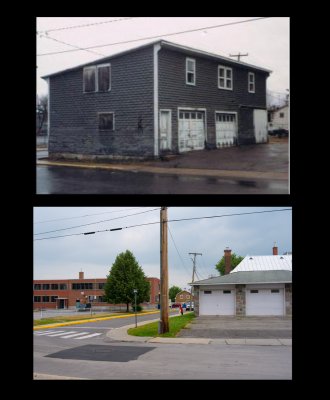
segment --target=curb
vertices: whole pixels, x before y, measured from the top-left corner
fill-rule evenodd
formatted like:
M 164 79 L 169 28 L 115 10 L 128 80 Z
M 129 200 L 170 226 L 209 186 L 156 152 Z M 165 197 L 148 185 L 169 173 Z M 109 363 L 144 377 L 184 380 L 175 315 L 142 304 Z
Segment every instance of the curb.
M 79 163 L 75 162 L 59 161 L 37 160 L 37 165 L 55 166 L 59 166 L 81 168 L 100 169 L 121 171 L 134 172 L 145 172 L 163 174 L 203 176 L 216 177 L 220 178 L 261 179 L 284 180 L 288 180 L 288 174 L 284 172 L 243 171 L 239 170 L 216 170 L 208 169 L 186 168 L 172 168 L 156 167 L 131 164 L 132 165 L 127 165 L 95 164 Z

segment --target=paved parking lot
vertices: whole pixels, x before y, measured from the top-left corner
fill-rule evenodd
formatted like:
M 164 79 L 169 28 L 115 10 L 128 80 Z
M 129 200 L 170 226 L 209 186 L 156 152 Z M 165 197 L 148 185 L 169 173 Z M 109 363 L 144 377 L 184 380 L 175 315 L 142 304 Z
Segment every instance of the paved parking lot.
M 190 324 L 178 334 L 178 337 L 207 338 L 217 339 L 218 338 L 260 338 L 266 339 L 275 338 L 273 339 L 279 338 L 292 339 L 292 317 L 248 317 L 226 316 L 201 316 L 195 318 L 191 324 Z

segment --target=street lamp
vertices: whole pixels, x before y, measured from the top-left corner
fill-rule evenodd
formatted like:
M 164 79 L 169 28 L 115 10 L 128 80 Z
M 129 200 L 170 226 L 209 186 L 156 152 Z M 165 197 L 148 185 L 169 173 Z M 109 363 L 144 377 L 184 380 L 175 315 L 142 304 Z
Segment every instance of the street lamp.
M 135 300 L 135 327 L 137 327 L 137 298 L 136 300 L 137 289 L 133 289 Z

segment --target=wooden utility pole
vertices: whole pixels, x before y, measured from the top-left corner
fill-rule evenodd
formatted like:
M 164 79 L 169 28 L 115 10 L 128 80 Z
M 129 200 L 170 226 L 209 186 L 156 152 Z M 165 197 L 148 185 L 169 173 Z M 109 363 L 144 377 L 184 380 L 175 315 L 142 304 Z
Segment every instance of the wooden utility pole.
M 196 255 L 201 255 L 202 257 L 202 253 L 195 253 L 192 252 L 188 254 L 190 255 L 194 255 L 193 264 L 192 282 L 192 283 L 194 282 L 194 278 L 196 270 Z M 193 296 L 193 286 L 191 286 L 191 302 L 192 302 Z M 191 304 L 192 307 L 192 303 Z
M 244 54 L 238 53 L 240 54 L 232 55 L 228 55 L 231 57 L 238 57 L 238 61 L 240 61 L 240 57 L 247 56 L 248 56 L 248 53 Z
M 159 333 L 164 333 L 169 332 L 169 319 L 168 288 L 168 246 L 167 223 L 167 207 L 161 207 L 160 214 L 160 267 L 160 314 Z

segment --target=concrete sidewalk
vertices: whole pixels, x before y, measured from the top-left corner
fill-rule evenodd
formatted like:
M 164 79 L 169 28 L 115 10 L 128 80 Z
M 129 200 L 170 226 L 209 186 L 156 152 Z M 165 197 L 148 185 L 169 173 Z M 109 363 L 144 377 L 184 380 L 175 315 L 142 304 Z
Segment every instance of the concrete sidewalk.
M 213 344 L 240 345 L 249 345 L 272 346 L 292 346 L 292 339 L 261 339 L 239 338 L 241 339 L 234 338 L 222 339 L 200 338 L 183 338 L 179 337 L 173 338 L 155 337 L 144 337 L 128 335 L 127 330 L 135 327 L 135 323 L 118 328 L 114 328 L 107 332 L 106 337 L 110 339 L 125 342 L 140 342 L 155 343 L 178 344 Z M 148 320 L 150 321 L 139 322 L 138 326 L 147 324 L 158 321 L 160 319 Z M 171 317 L 177 317 L 180 315 Z

